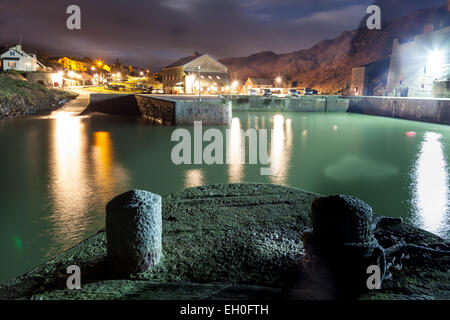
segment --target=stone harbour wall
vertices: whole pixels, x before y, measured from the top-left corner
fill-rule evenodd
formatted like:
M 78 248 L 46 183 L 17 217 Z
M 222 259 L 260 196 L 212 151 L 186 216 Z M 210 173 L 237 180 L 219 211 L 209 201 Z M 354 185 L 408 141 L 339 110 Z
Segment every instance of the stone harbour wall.
M 156 124 L 169 125 L 175 125 L 175 102 L 144 96 L 136 95 L 136 100 L 140 111 L 142 116 L 147 119 Z
M 388 117 L 395 118 L 418 121 L 442 124 L 450 124 L 450 99 L 415 98 L 380 97 L 349 97 L 350 104 L 348 112 Z
M 210 101 L 177 101 L 175 105 L 175 123 L 178 125 L 190 125 L 194 123 L 194 121 L 202 121 L 202 125 L 218 125 L 231 123 L 232 115 L 232 107 L 230 101 Z
M 277 111 L 310 112 L 347 112 L 349 100 L 338 96 L 310 96 L 288 97 L 269 97 L 241 95 L 235 96 L 227 95 L 225 99 L 232 102 L 232 110 L 239 111 Z

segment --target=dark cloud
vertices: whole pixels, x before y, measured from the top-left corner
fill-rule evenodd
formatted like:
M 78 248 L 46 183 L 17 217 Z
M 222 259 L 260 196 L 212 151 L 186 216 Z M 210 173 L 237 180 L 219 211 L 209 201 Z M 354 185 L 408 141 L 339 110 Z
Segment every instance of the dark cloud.
M 367 0 L 246 0 L 156 0 L 152 1 L 132 0 L 13 0 L 0 0 L 0 43 L 15 43 L 21 35 L 25 46 L 47 50 L 50 54 L 98 57 L 111 60 L 119 57 L 124 62 L 156 68 L 163 66 L 182 56 L 191 54 L 193 50 L 205 51 L 219 58 L 233 56 L 247 55 L 261 51 L 270 50 L 280 53 L 287 52 L 309 47 L 325 38 L 331 38 L 346 30 L 357 28 L 365 14 L 365 8 L 374 2 Z M 398 0 L 394 1 L 378 1 L 382 9 L 383 18 L 387 19 L 425 6 L 432 7 L 445 5 L 446 0 L 433 0 L 426 2 L 415 0 Z M 66 27 L 66 8 L 73 4 L 80 5 L 82 13 L 82 31 L 69 31 Z

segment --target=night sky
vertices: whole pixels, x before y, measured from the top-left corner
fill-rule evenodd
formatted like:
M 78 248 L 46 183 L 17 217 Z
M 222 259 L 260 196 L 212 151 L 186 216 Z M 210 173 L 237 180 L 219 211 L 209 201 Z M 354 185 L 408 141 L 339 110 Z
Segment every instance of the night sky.
M 123 63 L 152 67 L 155 71 L 181 57 L 192 54 L 193 51 L 207 52 L 217 58 L 248 55 L 262 51 L 273 51 L 277 53 L 285 53 L 310 47 L 321 40 L 333 37 L 344 31 L 354 29 L 361 23 L 367 8 L 373 1 L 361 0 L 219 0 L 45 0 L 0 0 L 0 44 L 15 44 L 21 37 L 25 48 L 34 48 L 46 51 L 50 55 L 88 56 L 92 58 L 101 58 L 111 61 L 118 57 Z M 446 0 L 390 0 L 376 2 L 381 5 L 383 21 L 401 15 L 419 8 L 428 7 L 437 7 L 446 5 Z M 69 31 L 66 27 L 66 7 L 74 3 L 81 7 L 82 20 L 81 31 Z

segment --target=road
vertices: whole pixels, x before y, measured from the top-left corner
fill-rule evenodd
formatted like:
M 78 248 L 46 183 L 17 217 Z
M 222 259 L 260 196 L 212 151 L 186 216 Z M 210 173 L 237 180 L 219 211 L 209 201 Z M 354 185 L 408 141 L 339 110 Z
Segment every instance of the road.
M 59 110 L 67 112 L 76 113 L 81 113 L 88 105 L 90 100 L 90 96 L 91 92 L 80 87 L 69 87 L 71 88 L 66 89 L 73 92 L 75 92 L 80 95 L 75 99 L 71 100 L 68 102 L 60 109 Z

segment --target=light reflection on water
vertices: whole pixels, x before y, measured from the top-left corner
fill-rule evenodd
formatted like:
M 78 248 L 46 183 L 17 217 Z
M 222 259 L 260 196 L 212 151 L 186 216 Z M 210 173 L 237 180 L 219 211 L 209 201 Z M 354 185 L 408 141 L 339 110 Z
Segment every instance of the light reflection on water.
M 414 211 L 414 222 L 426 230 L 445 237 L 449 226 L 449 187 L 448 164 L 444 156 L 443 147 L 441 142 L 442 134 L 431 132 L 426 132 L 420 146 L 419 154 L 412 175 L 412 186 L 413 194 L 412 199 Z
M 290 155 L 292 150 L 292 119 L 286 119 L 281 115 L 276 115 L 272 118 L 273 124 L 272 129 L 270 149 L 270 158 L 271 162 L 270 164 L 272 175 L 270 176 L 271 182 L 275 184 L 286 185 L 289 168 Z
M 49 195 L 51 199 L 52 213 L 47 219 L 52 223 L 52 229 L 47 231 L 55 244 L 55 248 L 66 248 L 75 242 L 84 240 L 84 232 L 92 228 L 92 211 L 99 209 L 116 195 L 118 190 L 122 190 L 128 181 L 127 174 L 123 168 L 114 162 L 112 143 L 109 132 L 93 132 L 93 143 L 90 151 L 88 140 L 90 138 L 81 117 L 62 111 L 56 111 L 50 117 L 53 121 L 51 128 L 49 158 Z M 49 257 L 55 255 L 56 251 L 51 250 L 45 255 Z
M 187 170 L 185 173 L 185 182 L 184 184 L 185 188 L 190 188 L 204 185 L 204 180 L 203 171 L 200 169 L 193 169 L 191 170 Z
M 245 157 L 245 149 L 243 138 L 241 132 L 241 126 L 239 118 L 233 118 L 231 124 L 229 135 L 227 138 L 227 145 L 226 154 L 228 166 L 228 179 L 229 183 L 239 183 L 243 181 L 243 177 Z

